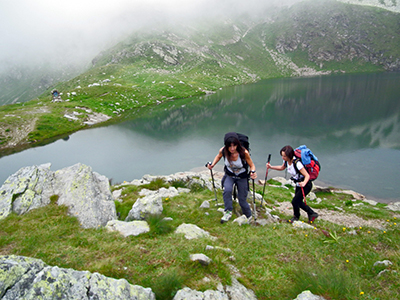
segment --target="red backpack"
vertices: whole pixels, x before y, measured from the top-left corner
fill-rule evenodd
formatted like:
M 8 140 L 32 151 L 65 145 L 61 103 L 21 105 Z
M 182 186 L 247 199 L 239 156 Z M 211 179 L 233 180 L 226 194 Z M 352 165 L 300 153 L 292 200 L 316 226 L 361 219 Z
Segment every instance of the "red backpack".
M 310 179 L 311 181 L 315 180 L 318 176 L 321 168 L 321 166 L 316 156 L 304 145 L 302 145 L 294 150 L 295 157 L 294 162 L 294 166 L 296 170 L 297 173 L 300 173 L 296 165 L 297 161 L 301 161 L 309 175 L 310 175 Z M 302 155 L 303 157 L 305 159 L 302 159 Z

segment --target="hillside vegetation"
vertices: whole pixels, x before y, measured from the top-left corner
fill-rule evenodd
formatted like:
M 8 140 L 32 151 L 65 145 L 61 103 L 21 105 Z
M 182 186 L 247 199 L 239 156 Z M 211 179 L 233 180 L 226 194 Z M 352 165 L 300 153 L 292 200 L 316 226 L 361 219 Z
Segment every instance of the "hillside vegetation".
M 150 107 L 166 101 L 213 92 L 224 87 L 251 83 L 268 78 L 322 75 L 336 73 L 391 71 L 400 70 L 400 14 L 377 8 L 346 4 L 334 1 L 319 1 L 315 2 L 301 2 L 289 8 L 265 12 L 257 16 L 245 16 L 235 19 L 205 21 L 195 26 L 174 26 L 132 33 L 130 37 L 94 58 L 90 69 L 70 81 L 58 83 L 37 99 L 21 104 L 13 104 L 0 107 L 0 156 L 32 146 L 43 144 L 89 126 L 83 123 L 96 114 L 112 117 L 109 122 L 116 122 L 143 113 L 143 107 Z M 50 93 L 54 87 L 62 93 L 60 101 L 52 101 Z

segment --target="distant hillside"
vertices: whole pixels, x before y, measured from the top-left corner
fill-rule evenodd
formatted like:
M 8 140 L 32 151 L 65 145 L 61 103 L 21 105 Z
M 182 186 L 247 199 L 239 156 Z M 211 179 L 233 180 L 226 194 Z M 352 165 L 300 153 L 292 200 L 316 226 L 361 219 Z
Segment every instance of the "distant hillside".
M 93 68 L 107 68 L 112 74 L 116 70 L 121 81 L 143 73 L 163 75 L 180 74 L 194 82 L 205 76 L 214 76 L 215 85 L 209 88 L 254 82 L 264 78 L 326 74 L 339 72 L 400 71 L 400 29 L 400 14 L 373 7 L 345 4 L 334 1 L 309 1 L 296 4 L 291 7 L 267 12 L 260 18 L 246 16 L 239 19 L 209 22 L 193 27 L 168 28 L 134 33 L 131 37 L 93 59 Z
M 351 72 L 359 72 L 381 70 L 395 71 L 400 69 L 400 49 L 400 36 L 399 13 L 389 11 L 400 11 L 400 6 L 397 0 L 355 0 L 338 2 L 334 1 L 310 1 L 300 2 L 288 8 L 281 8 L 262 12 L 257 16 L 243 16 L 235 19 L 215 20 L 205 20 L 203 24 L 192 25 L 182 24 L 177 27 L 163 27 L 163 30 L 152 29 L 145 32 L 135 32 L 131 37 L 93 59 L 93 67 L 116 65 L 127 65 L 151 72 L 155 68 L 166 71 L 181 72 L 195 79 L 200 72 L 210 76 L 218 75 L 221 86 L 253 82 L 264 78 L 321 74 L 332 71 Z M 84 70 L 88 66 L 75 66 L 62 64 L 50 70 L 49 67 L 12 67 L 5 73 L 0 74 L 0 104 L 24 102 L 37 96 L 58 82 L 70 79 Z M 341 2 L 351 2 L 359 5 L 349 5 Z
M 400 12 L 400 1 L 396 0 L 338 0 L 345 3 L 348 3 L 360 5 L 364 5 L 378 7 L 386 9 L 392 11 L 396 12 Z
M 298 76 L 311 76 L 338 73 L 400 71 L 400 14 L 376 7 L 347 4 L 331 0 L 299 2 L 288 8 L 278 8 L 250 16 L 245 14 L 239 18 L 206 20 L 191 26 L 187 24 L 164 25 L 163 29 L 153 28 L 135 32 L 128 38 L 93 58 L 90 69 L 71 80 L 54 84 L 57 78 L 73 75 L 74 69 L 65 68 L 53 77 L 37 72 L 35 79 L 30 82 L 26 72 L 16 72 L 18 80 L 11 79 L 9 86 L 3 91 L 9 91 L 9 100 L 34 91 L 34 86 L 49 87 L 38 100 L 22 106 L 16 105 L 0 109 L 0 147 L 11 149 L 29 144 L 35 144 L 82 129 L 96 117 L 112 122 L 141 113 L 144 106 L 148 108 L 168 100 L 190 97 L 214 92 L 225 87 L 253 83 L 262 79 Z M 62 94 L 57 103 L 51 102 L 50 91 L 55 88 Z M 83 112 L 76 112 L 77 106 Z M 20 84 L 17 88 L 12 82 Z
M 26 102 L 38 96 L 48 89 L 55 85 L 59 82 L 69 80 L 87 69 L 87 68 L 69 65 L 55 66 L 48 66 L 47 67 L 43 66 L 13 66 L 9 68 L 4 72 L 0 74 L 0 105 L 9 104 L 19 102 Z

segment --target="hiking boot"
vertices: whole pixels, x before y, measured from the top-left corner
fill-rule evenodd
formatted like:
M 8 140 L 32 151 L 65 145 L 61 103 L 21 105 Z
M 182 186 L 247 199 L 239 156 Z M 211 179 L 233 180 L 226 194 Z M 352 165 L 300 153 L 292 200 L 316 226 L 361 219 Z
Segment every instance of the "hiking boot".
M 223 223 L 227 222 L 231 219 L 232 215 L 232 211 L 225 211 L 223 217 L 221 219 L 221 223 Z
M 319 215 L 315 212 L 314 212 L 308 216 L 309 222 L 310 224 L 313 223 L 316 218 L 318 218 Z
M 250 224 L 254 222 L 255 221 L 252 215 L 251 216 L 247 218 L 248 225 L 249 224 Z
M 299 218 L 298 218 L 294 216 L 295 217 L 293 217 L 289 220 L 287 220 L 288 223 L 292 223 L 296 221 L 299 221 Z

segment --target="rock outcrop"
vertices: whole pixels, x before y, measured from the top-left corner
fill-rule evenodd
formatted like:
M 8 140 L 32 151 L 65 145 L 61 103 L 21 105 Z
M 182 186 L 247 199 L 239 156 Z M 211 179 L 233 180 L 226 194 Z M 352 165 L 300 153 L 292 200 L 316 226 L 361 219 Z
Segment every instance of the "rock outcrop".
M 55 196 L 59 205 L 65 205 L 69 207 L 69 213 L 78 218 L 83 228 L 94 228 L 106 225 L 108 221 L 117 219 L 115 204 L 111 193 L 108 179 L 104 176 L 92 171 L 91 167 L 79 163 L 77 164 L 54 172 L 50 170 L 50 164 L 26 167 L 22 168 L 14 174 L 8 177 L 0 189 L 0 220 L 6 217 L 12 212 L 19 214 L 23 214 L 33 209 L 45 206 L 51 202 L 50 197 Z
M 115 279 L 107 277 L 98 273 L 91 273 L 87 271 L 79 271 L 49 266 L 45 264 L 42 260 L 28 257 L 9 255 L 11 256 L 0 256 L 0 298 L 4 300 L 11 300 L 20 299 L 31 300 L 41 299 L 45 300 L 60 299 L 115 299 L 155 300 L 155 295 L 150 288 L 144 288 L 140 286 L 131 284 L 125 279 Z

